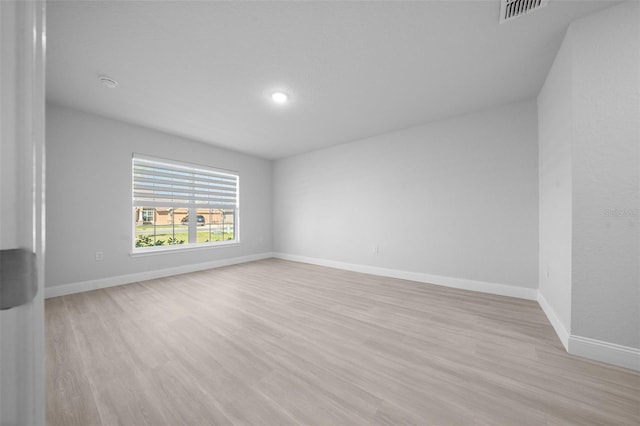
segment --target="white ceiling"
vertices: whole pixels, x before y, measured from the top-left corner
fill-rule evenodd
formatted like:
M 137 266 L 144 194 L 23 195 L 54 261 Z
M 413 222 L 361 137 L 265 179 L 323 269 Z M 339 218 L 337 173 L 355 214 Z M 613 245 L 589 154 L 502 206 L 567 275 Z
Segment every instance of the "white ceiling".
M 250 2 L 176 1 L 160 2 L 56 1 L 48 3 L 47 42 L 47 96 L 49 101 L 267 158 L 280 158 L 537 95 L 570 22 L 578 17 L 611 5 L 612 1 L 583 1 L 551 0 L 545 8 L 502 25 L 498 24 L 499 0 L 468 1 L 380 2 Z M 285 90 L 292 98 L 285 107 L 272 104 L 269 97 L 274 90 Z M 120 82 L 116 89 L 107 89 L 97 79 L 102 73 Z

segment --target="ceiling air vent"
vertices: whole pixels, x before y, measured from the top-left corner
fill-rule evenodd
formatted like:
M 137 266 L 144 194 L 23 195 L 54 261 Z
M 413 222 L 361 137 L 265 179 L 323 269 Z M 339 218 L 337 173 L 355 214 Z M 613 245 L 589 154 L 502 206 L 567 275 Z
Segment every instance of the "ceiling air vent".
M 546 6 L 549 0 L 501 0 L 500 17 L 500 23 L 503 23 L 526 14 L 530 12 Z

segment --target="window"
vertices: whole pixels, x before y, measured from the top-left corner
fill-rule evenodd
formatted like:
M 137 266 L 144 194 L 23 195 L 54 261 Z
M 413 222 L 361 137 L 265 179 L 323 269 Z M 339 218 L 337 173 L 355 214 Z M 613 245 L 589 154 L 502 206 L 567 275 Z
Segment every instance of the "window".
M 236 173 L 219 170 L 208 167 L 134 154 L 132 161 L 133 187 L 132 196 L 134 237 L 133 242 L 133 252 L 183 248 L 225 244 L 238 242 L 239 177 Z
M 140 219 L 144 222 L 149 222 L 153 223 L 154 221 L 155 214 L 155 210 L 151 208 L 145 208 L 141 210 L 142 215 Z

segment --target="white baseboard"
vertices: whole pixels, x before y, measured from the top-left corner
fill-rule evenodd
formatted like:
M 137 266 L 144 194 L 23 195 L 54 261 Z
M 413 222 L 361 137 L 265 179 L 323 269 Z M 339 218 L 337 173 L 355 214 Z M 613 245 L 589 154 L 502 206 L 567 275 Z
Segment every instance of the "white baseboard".
M 564 326 L 544 296 L 538 291 L 538 302 L 568 353 L 574 355 L 622 367 L 635 370 L 640 372 L 640 349 L 628 347 L 594 339 L 573 335 Z
M 543 295 L 539 290 L 538 292 L 537 299 L 538 303 L 542 309 L 551 324 L 564 347 L 568 352 L 570 334 L 560 320 L 551 306 Z
M 384 268 L 358 264 L 347 263 L 325 259 L 308 257 L 276 252 L 272 256 L 280 259 L 312 264 L 350 271 L 426 283 L 454 288 L 531 300 L 537 300 L 537 289 L 512 286 L 508 285 L 472 280 L 442 276 Z
M 181 274 L 216 268 L 265 259 L 273 257 L 273 253 L 267 252 L 258 254 L 206 262 L 156 270 L 99 279 L 66 284 L 49 287 L 45 287 L 45 298 L 49 298 L 115 286 Z
M 568 343 L 568 353 L 579 356 L 633 370 L 640 371 L 640 349 L 615 344 L 603 341 L 574 335 L 570 335 Z

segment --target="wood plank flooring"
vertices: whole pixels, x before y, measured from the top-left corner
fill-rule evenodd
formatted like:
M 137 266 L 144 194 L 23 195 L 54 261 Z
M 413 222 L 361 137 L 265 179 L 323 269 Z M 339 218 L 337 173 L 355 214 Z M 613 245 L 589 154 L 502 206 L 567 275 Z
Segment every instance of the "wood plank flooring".
M 534 302 L 349 272 L 298 263 L 271 259 L 50 299 L 46 301 L 47 335 L 47 420 L 49 425 L 199 425 L 222 424 L 263 425 L 297 424 L 314 425 L 563 425 L 640 425 L 640 373 L 567 355 L 538 305 Z

